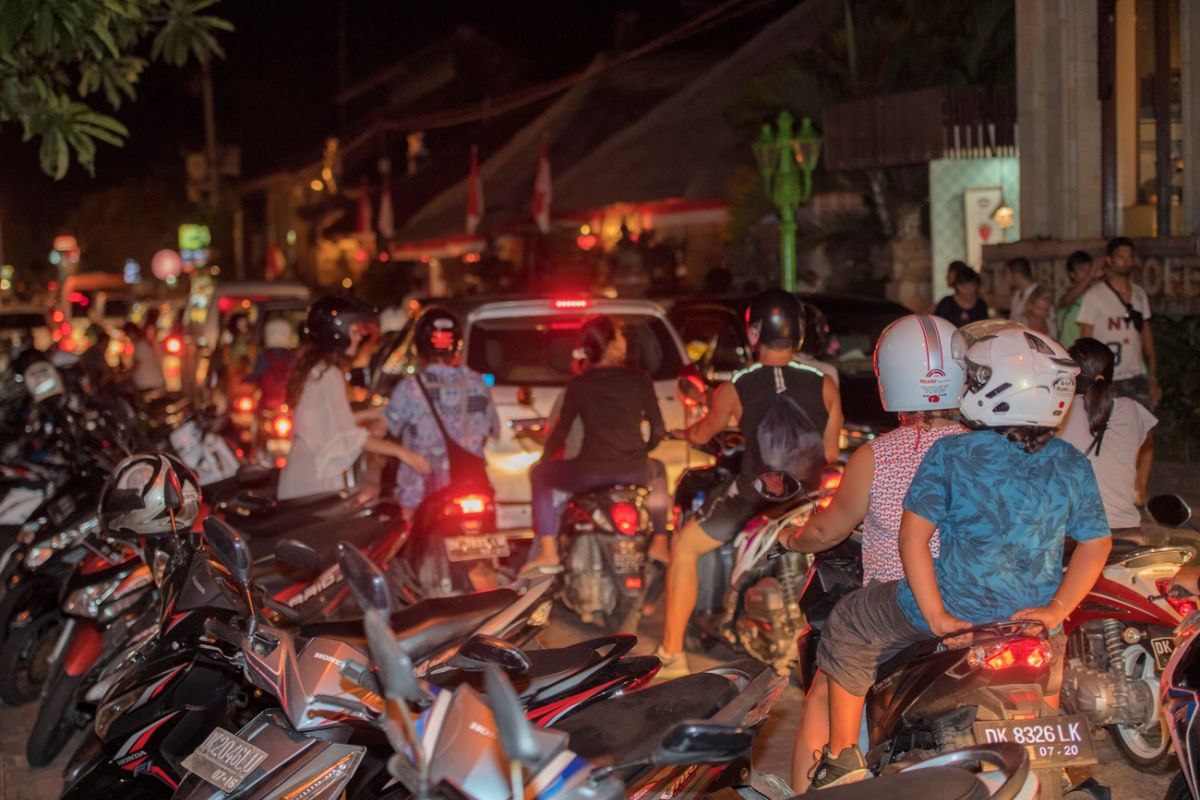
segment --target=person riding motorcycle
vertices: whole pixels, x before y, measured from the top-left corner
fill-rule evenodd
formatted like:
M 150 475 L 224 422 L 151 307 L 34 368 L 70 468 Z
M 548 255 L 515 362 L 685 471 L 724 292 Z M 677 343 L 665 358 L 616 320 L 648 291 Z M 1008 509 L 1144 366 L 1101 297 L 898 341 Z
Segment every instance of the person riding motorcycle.
M 941 317 L 910 315 L 896 320 L 883 331 L 874 350 L 874 366 L 883 410 L 899 415 L 900 426 L 857 449 L 849 460 L 831 504 L 783 539 L 784 545 L 793 551 L 810 553 L 828 550 L 846 539 L 861 521 L 863 529 L 863 582 L 897 580 L 904 576 L 897 544 L 905 494 L 924 454 L 940 438 L 967 432 L 957 419 L 959 400 L 966 384 L 963 370 L 952 358 L 951 343 L 956 327 Z M 808 773 L 828 739 L 829 703 L 825 676 L 817 671 L 804 705 L 793 753 L 791 788 L 801 793 L 808 788 Z M 936 533 L 930 545 L 936 555 L 938 545 Z
M 869 770 L 857 744 L 865 697 L 875 681 L 878 667 L 910 644 L 929 638 L 949 636 L 972 626 L 1007 619 L 1035 623 L 1050 633 L 1056 651 L 1065 637 L 1053 635 L 1099 577 L 1112 543 L 1091 464 L 1076 448 L 1053 437 L 1073 394 L 1078 367 L 1056 341 L 1022 327 L 1002 329 L 969 345 L 958 334 L 951 345 L 966 374 L 967 387 L 960 402 L 963 422 L 974 431 L 941 439 L 928 450 L 907 489 L 898 545 L 906 577 L 896 581 L 875 581 L 841 599 L 825 624 L 818 647 L 817 664 L 827 675 L 830 704 L 830 738 L 813 770 L 812 789 L 863 779 Z M 1061 570 L 1065 536 L 1078 542 L 1065 573 Z M 1056 707 L 1058 686 L 1047 686 L 1044 702 Z M 940 555 L 935 561 L 929 545 L 936 530 L 940 539 Z
M 697 559 L 733 537 L 768 504 L 752 487 L 757 475 L 780 465 L 769 464 L 763 453 L 764 432 L 772 426 L 763 424 L 780 404 L 792 404 L 804 418 L 808 432 L 788 456 L 802 473 L 796 475 L 809 489 L 817 486 L 821 467 L 837 460 L 839 435 L 843 419 L 837 384 L 820 370 L 793 360 L 803 340 L 805 322 L 802 307 L 794 295 L 780 289 L 770 289 L 756 296 L 745 312 L 750 343 L 758 349 L 758 362 L 718 387 L 707 415 L 689 428 L 676 431 L 674 435 L 696 445 L 706 442 L 734 420 L 747 435 L 740 474 L 713 493 L 701 511 L 673 535 L 666 589 L 666 617 L 662 642 L 656 655 L 665 662 L 659 676 L 670 677 L 688 673 L 682 638 L 697 599 Z
M 624 366 L 628 343 L 618 321 L 600 314 L 586 320 L 580 330 L 576 353 L 590 364 L 566 386 L 562 410 L 547 439 L 542 458 L 530 471 L 534 526 L 541 549 L 531 561 L 529 567 L 547 573 L 561 570 L 557 545 L 557 517 L 552 491 L 574 493 L 617 483 L 631 483 L 653 486 L 656 475 L 660 475 L 648 455 L 666 433 L 651 379 L 644 373 Z M 664 481 L 649 495 L 649 507 L 655 536 L 665 536 L 669 500 Z M 583 440 L 576 458 L 555 460 L 577 418 L 583 420 Z M 643 439 L 641 427 L 644 419 L 650 426 L 649 442 Z
M 256 385 L 260 390 L 259 405 L 264 408 L 278 408 L 286 403 L 288 377 L 296 359 L 296 354 L 291 345 L 293 330 L 292 324 L 285 319 L 277 317 L 266 322 L 263 333 L 264 351 L 258 354 L 253 368 L 245 380 Z
M 400 381 L 383 412 L 392 436 L 400 438 L 406 448 L 420 455 L 432 470 L 424 473 L 407 464 L 397 471 L 396 489 L 401 505 L 411 512 L 428 496 L 451 484 L 454 459 L 442 433 L 442 425 L 458 447 L 481 459 L 486 440 L 500 435 L 500 422 L 489 388 L 480 374 L 458 363 L 463 341 L 461 323 L 455 314 L 442 306 L 429 306 L 415 323 L 414 338 L 417 352 L 422 364 L 422 372 Z
M 339 490 L 348 486 L 345 475 L 362 451 L 395 457 L 419 472 L 429 472 L 429 466 L 423 457 L 397 444 L 370 434 L 358 424 L 380 419 L 380 412 L 374 408 L 353 413 L 346 395 L 347 387 L 344 372 L 348 361 L 356 352 L 362 337 L 360 324 L 374 314 L 372 309 L 354 298 L 342 296 L 330 296 L 312 303 L 303 329 L 306 340 L 288 379 L 287 401 L 294 409 L 293 444 L 287 463 L 281 472 L 277 495 L 279 500 Z

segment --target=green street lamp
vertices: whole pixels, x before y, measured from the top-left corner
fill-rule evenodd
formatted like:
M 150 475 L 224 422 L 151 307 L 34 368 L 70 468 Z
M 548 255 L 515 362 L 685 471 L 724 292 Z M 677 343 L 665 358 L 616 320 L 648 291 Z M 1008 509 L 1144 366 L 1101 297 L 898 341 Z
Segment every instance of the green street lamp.
M 804 117 L 799 135 L 793 135 L 793 116 L 785 110 L 779 114 L 774 133 L 769 124 L 764 124 L 760 136 L 752 146 L 753 151 L 763 179 L 767 195 L 778 211 L 780 218 L 781 263 L 783 288 L 788 291 L 795 291 L 795 256 L 796 228 L 795 213 L 799 205 L 810 198 L 812 189 L 812 173 L 820 157 L 821 139 L 813 130 L 810 118 Z

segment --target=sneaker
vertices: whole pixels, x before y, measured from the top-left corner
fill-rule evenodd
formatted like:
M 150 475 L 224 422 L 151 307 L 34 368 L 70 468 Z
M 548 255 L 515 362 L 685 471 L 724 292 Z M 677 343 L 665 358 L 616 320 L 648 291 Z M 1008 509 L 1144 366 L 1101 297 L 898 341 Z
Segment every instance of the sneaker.
M 653 654 L 663 663 L 655 677 L 656 680 L 669 680 L 691 674 L 687 661 L 685 653 L 667 654 L 660 645 Z
M 822 751 L 820 758 L 814 766 L 810 776 L 811 783 L 809 791 L 861 781 L 868 776 L 869 772 L 864 757 L 856 744 L 844 749 L 835 759 L 831 754 L 827 746 Z

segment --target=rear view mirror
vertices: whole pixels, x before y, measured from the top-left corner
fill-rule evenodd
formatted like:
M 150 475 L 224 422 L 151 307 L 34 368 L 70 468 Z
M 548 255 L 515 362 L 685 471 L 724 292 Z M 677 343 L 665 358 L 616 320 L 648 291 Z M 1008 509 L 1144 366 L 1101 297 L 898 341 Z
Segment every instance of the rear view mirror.
M 274 552 L 277 560 L 286 565 L 303 571 L 316 572 L 320 570 L 322 565 L 319 554 L 310 546 L 294 539 L 285 539 L 278 542 L 275 547 Z
M 754 482 L 754 487 L 760 496 L 771 502 L 780 502 L 788 500 L 796 496 L 801 490 L 801 484 L 799 480 L 789 473 L 784 471 L 775 471 L 761 474 Z
M 227 571 L 239 590 L 246 592 L 250 583 L 251 561 L 248 547 L 238 532 L 222 519 L 210 516 L 205 519 L 203 525 L 206 543 L 211 554 Z
M 672 727 L 663 738 L 651 759 L 651 763 L 658 766 L 671 765 L 684 765 L 727 762 L 742 756 L 750 750 L 753 742 L 753 732 L 743 728 L 698 721 L 685 720 Z
M 694 407 L 702 405 L 705 400 L 704 393 L 701 387 L 695 382 L 685 375 L 678 378 L 676 390 L 680 403 L 687 407 Z
M 531 666 L 528 656 L 513 644 L 499 638 L 482 634 L 476 634 L 463 644 L 449 662 L 451 666 L 472 671 L 484 669 L 487 664 L 497 664 L 505 673 L 516 674 L 525 674 Z
M 362 611 L 373 610 L 385 618 L 390 617 L 391 597 L 384 574 L 353 545 L 343 542 L 338 544 L 338 559 L 344 577 Z
M 541 759 L 541 749 L 533 731 L 533 726 L 526 717 L 524 708 L 510 683 L 498 666 L 490 663 L 485 670 L 485 689 L 497 728 L 497 732 L 507 758 L 531 767 Z
M 1175 528 L 1181 527 L 1190 520 L 1192 512 L 1187 503 L 1179 495 L 1165 494 L 1150 498 L 1146 506 L 1147 510 L 1155 522 L 1166 527 Z

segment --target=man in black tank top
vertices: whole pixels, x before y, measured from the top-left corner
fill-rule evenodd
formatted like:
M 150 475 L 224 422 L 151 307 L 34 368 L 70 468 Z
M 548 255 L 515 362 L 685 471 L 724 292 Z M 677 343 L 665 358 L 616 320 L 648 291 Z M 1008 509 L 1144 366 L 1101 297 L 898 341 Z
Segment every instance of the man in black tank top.
M 682 650 L 685 628 L 695 606 L 697 591 L 697 559 L 731 539 L 768 504 L 751 487 L 755 478 L 766 469 L 758 440 L 758 428 L 780 393 L 788 396 L 813 425 L 798 438 L 804 453 L 797 454 L 807 473 L 796 476 L 803 481 L 814 482 L 822 464 L 836 462 L 843 419 L 837 385 L 819 370 L 792 360 L 803 339 L 804 319 L 801 304 L 792 294 L 775 288 L 755 296 L 746 313 L 750 342 L 759 350 L 759 362 L 718 387 L 707 415 L 689 428 L 674 432 L 677 437 L 698 444 L 707 441 L 735 420 L 747 439 L 741 474 L 722 489 L 715 490 L 699 513 L 672 536 L 666 591 L 666 619 L 662 643 L 657 653 L 664 665 L 658 677 L 674 677 L 689 672 Z

